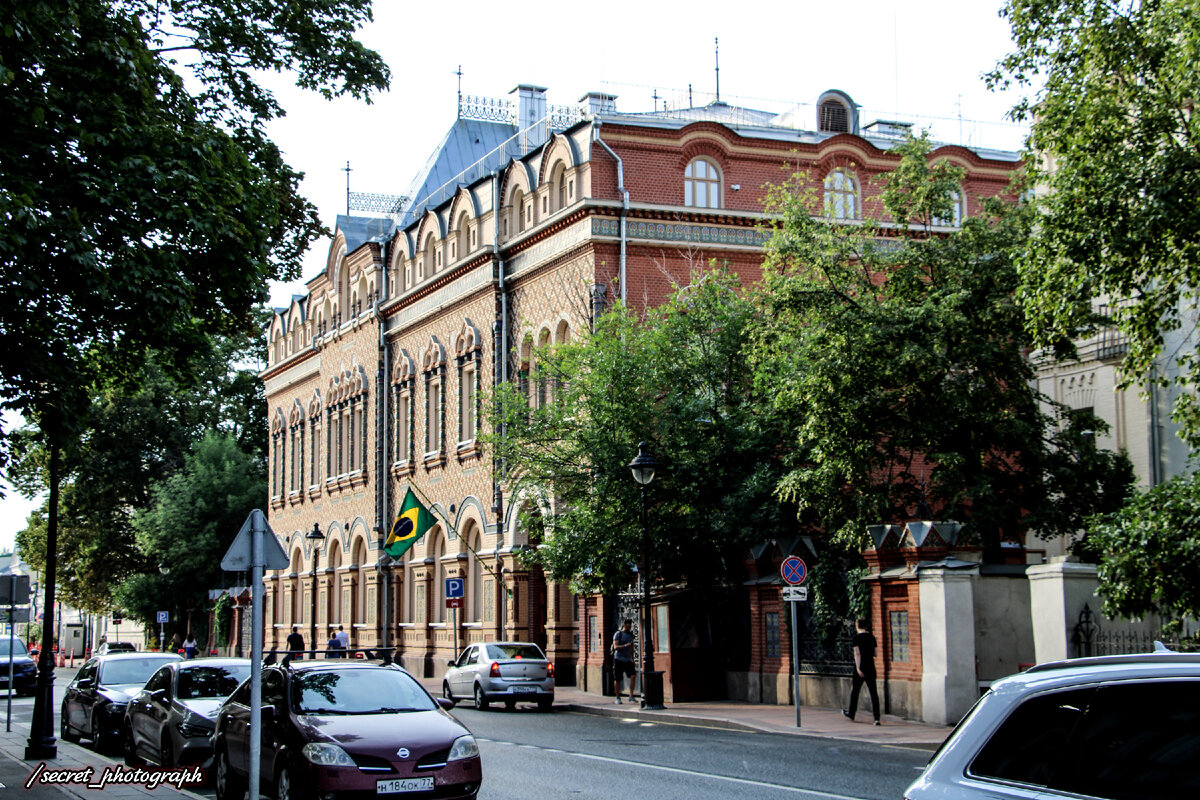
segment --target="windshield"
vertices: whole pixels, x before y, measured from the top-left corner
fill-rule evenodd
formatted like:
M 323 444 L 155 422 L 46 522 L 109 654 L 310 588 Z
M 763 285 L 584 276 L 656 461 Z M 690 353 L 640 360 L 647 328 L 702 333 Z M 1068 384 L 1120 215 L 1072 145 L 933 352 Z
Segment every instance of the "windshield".
M 537 646 L 532 644 L 500 644 L 500 645 L 487 645 L 488 657 L 494 659 L 544 659 L 544 656 Z
M 182 700 L 205 698 L 225 698 L 232 694 L 244 679 L 249 676 L 250 664 L 249 665 L 195 666 L 180 669 L 177 680 L 177 699 Z
M 307 671 L 297 676 L 293 682 L 292 696 L 293 706 L 297 713 L 318 715 L 343 714 L 375 714 L 433 710 L 436 706 L 428 694 L 410 675 L 399 670 L 381 667 L 377 669 L 327 669 Z
M 23 656 L 28 654 L 24 642 L 18 639 L 11 641 L 12 645 L 12 653 L 18 656 Z M 5 657 L 9 655 L 10 651 L 10 638 L 4 638 L 0 640 L 0 657 Z
M 179 659 L 147 657 L 105 661 L 101 662 L 99 681 L 100 685 L 143 684 L 152 676 L 154 672 L 168 662 Z

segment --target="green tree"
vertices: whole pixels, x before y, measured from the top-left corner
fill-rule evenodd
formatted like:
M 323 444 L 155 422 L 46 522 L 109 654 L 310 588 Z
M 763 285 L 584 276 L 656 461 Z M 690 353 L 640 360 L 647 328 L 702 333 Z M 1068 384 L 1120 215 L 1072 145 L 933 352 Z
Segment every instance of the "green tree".
M 219 562 L 251 510 L 268 492 L 262 462 L 243 451 L 228 433 L 210 433 L 198 442 L 177 473 L 154 486 L 150 505 L 137 513 L 133 521 L 143 569 L 127 578 L 114 594 L 118 605 L 144 623 L 154 623 L 156 611 L 171 610 L 171 622 L 167 627 L 168 639 L 174 632 L 185 636 L 189 630 L 203 638 L 207 635 L 208 590 L 218 585 L 223 577 Z M 163 576 L 156 567 L 160 562 L 169 565 L 169 572 Z
M 625 306 L 614 307 L 576 341 L 537 351 L 533 372 L 517 384 L 499 388 L 493 402 L 494 434 L 486 437 L 504 466 L 510 498 L 553 496 L 553 519 L 540 519 L 541 548 L 534 554 L 556 575 L 590 589 L 612 591 L 629 584 L 643 551 L 639 490 L 627 466 L 646 440 L 661 468 L 647 491 L 647 512 L 656 580 L 687 580 L 693 586 L 711 585 L 740 567 L 746 545 L 790 529 L 790 516 L 772 496 L 776 478 L 773 455 L 778 440 L 755 413 L 756 403 L 744 349 L 755 308 L 730 275 L 712 271 L 639 320 Z M 530 397 L 541 395 L 553 401 L 531 404 Z M 537 531 L 539 520 L 526 519 Z
M 1192 475 L 1178 477 L 1135 496 L 1118 512 L 1096 516 L 1089 521 L 1089 532 L 1085 544 L 1088 553 L 1099 561 L 1099 589 L 1105 614 L 1114 617 L 1139 618 L 1147 614 L 1158 614 L 1177 625 L 1183 618 L 1200 616 L 1200 583 L 1195 579 L 1200 573 L 1200 541 L 1195 532 L 1200 529 L 1200 477 Z
M 847 547 L 858 548 L 867 523 L 936 518 L 962 520 L 990 558 L 998 557 L 1000 543 L 1033 529 L 1046 536 L 1075 532 L 1086 511 L 1120 506 L 1130 476 L 1125 457 L 1097 451 L 1081 429 L 1098 430 L 1095 418 L 1055 421 L 1041 410 L 1046 400 L 1033 389 L 1023 316 L 1014 299 L 1017 275 L 1014 260 L 1028 231 L 1027 213 L 1019 206 L 993 199 L 951 235 L 930 233 L 932 220 L 950 218 L 950 193 L 959 190 L 961 171 L 930 159 L 931 144 L 922 136 L 899 145 L 900 165 L 883 179 L 882 199 L 887 218 L 908 229 L 900 235 L 873 222 L 845 224 L 820 215 L 820 198 L 801 175 L 771 192 L 771 208 L 778 216 L 767 250 L 761 322 L 753 356 L 758 396 L 768 399 L 771 413 L 787 426 L 786 472 L 778 485 L 779 496 L 800 506 L 802 519 L 828 531 L 844 533 Z
M 1166 334 L 1194 324 L 1195 291 L 1200 284 L 1200 118 L 1192 112 L 1200 93 L 1200 7 L 1195 0 L 1009 0 L 1002 13 L 1010 20 L 1015 48 L 988 78 L 992 86 L 1041 86 L 1014 109 L 1015 116 L 1033 121 L 1028 147 L 1039 156 L 1032 179 L 1047 192 L 1036 201 L 1037 216 L 1030 245 L 1018 260 L 1021 276 L 1020 297 L 1038 344 L 1071 354 L 1073 339 L 1108 323 L 1116 326 L 1129 340 L 1122 372 L 1125 387 L 1142 385 L 1148 380 L 1163 383 L 1170 366 L 1179 368 L 1179 394 L 1173 414 L 1191 448 L 1200 445 L 1200 414 L 1194 346 L 1163 351 Z M 1110 306 L 1111 321 L 1094 313 L 1101 302 Z

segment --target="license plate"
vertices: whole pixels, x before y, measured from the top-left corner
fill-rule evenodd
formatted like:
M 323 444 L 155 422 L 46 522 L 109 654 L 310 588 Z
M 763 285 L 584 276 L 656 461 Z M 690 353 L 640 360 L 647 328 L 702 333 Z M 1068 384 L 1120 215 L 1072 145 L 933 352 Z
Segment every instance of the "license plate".
M 421 777 L 419 778 L 391 779 L 377 781 L 377 794 L 387 794 L 413 792 L 430 791 L 434 790 L 434 777 Z
M 536 693 L 536 687 L 530 686 L 516 686 L 512 689 L 514 693 L 529 694 Z

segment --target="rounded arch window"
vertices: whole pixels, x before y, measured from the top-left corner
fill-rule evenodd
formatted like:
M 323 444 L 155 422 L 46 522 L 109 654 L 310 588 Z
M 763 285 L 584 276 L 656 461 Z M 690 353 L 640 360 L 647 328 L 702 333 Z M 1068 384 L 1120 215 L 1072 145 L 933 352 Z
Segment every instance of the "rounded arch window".
M 834 219 L 858 219 L 860 210 L 858 182 L 854 175 L 845 169 L 835 169 L 826 176 L 824 183 L 825 193 L 824 197 L 826 215 Z
M 722 180 L 720 171 L 715 162 L 707 158 L 695 158 L 686 166 L 684 178 L 684 205 L 689 207 L 708 208 L 722 208 Z

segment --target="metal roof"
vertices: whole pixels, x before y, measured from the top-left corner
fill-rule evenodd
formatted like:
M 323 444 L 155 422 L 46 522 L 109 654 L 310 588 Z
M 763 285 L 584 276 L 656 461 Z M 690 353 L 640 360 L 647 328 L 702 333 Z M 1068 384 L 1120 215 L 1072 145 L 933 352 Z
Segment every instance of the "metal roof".
M 367 242 L 383 237 L 388 237 L 395 228 L 395 221 L 389 217 L 361 217 L 338 215 L 336 219 L 336 227 L 344 236 L 346 243 L 346 252 L 350 254 Z
M 411 199 L 399 223 L 399 227 L 405 227 L 415 219 L 415 215 L 427 207 L 436 207 L 452 197 L 459 185 L 466 185 L 482 178 L 511 159 L 522 155 L 517 138 L 518 128 L 512 124 L 460 118 L 455 121 L 417 176 L 406 194 Z

